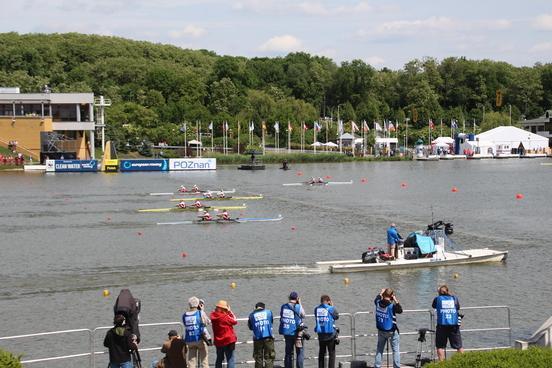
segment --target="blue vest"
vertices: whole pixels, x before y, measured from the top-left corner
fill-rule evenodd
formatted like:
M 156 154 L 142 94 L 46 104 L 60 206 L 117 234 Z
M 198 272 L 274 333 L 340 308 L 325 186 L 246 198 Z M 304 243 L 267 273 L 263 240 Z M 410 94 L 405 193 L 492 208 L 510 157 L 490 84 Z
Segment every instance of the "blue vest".
M 253 338 L 256 342 L 256 340 L 261 340 L 267 338 L 272 337 L 272 324 L 273 316 L 272 311 L 265 309 L 260 309 L 262 310 L 257 310 L 251 313 L 249 317 L 250 324 L 253 328 Z
M 334 311 L 334 307 L 326 304 L 322 304 L 314 309 L 315 321 L 315 333 L 333 334 L 335 332 L 334 325 L 334 319 L 333 315 Z
M 453 325 L 458 325 L 458 312 L 456 308 L 456 298 L 453 296 L 445 295 L 441 295 L 437 297 L 436 307 L 437 313 L 437 324 L 440 325 L 450 326 Z
M 303 322 L 299 315 L 300 311 L 300 305 L 296 303 L 293 310 L 291 303 L 287 303 L 282 305 L 280 314 L 280 318 L 279 333 L 286 336 L 295 336 L 297 327 Z
M 386 331 L 392 331 L 394 323 L 393 322 L 394 315 L 393 314 L 393 304 L 391 303 L 386 307 L 382 307 L 378 304 L 381 299 L 375 303 L 376 307 L 375 315 L 376 321 L 376 326 L 379 330 Z
M 202 334 L 204 330 L 204 325 L 201 318 L 201 313 L 199 310 L 190 315 L 185 313 L 183 316 L 183 322 L 185 329 L 185 342 L 196 342 L 200 341 Z

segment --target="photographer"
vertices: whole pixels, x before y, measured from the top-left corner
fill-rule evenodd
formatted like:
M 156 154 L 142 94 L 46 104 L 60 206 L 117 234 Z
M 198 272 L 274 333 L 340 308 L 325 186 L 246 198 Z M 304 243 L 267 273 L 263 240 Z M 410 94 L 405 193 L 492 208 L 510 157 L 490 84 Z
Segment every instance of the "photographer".
M 204 338 L 207 327 L 205 327 L 211 323 L 204 311 L 199 309 L 200 302 L 197 297 L 194 296 L 188 299 L 189 309 L 182 317 L 185 330 L 184 339 L 188 347 L 188 367 L 192 367 L 196 368 L 198 363 L 198 357 L 199 359 L 199 363 L 202 368 L 209 368 L 208 359 L 207 343 Z
M 253 331 L 253 356 L 255 360 L 255 368 L 273 368 L 275 356 L 274 341 L 272 332 L 273 320 L 273 315 L 272 311 L 266 308 L 264 303 L 258 302 L 255 306 L 255 310 L 249 315 L 248 322 L 248 326 L 251 331 Z
M 374 301 L 375 305 L 375 310 L 376 326 L 378 330 L 377 352 L 376 353 L 374 367 L 381 368 L 383 352 L 386 344 L 390 339 L 393 353 L 393 368 L 400 368 L 400 358 L 399 341 L 400 343 L 399 331 L 396 320 L 396 314 L 401 314 L 403 310 L 392 288 L 381 289 L 380 294 L 376 296 Z
M 131 368 L 133 367 L 131 355 L 131 351 L 136 351 L 138 348 L 136 341 L 138 338 L 127 329 L 125 317 L 121 314 L 117 314 L 114 318 L 114 327 L 107 331 L 103 345 L 109 349 L 109 368 Z
M 302 324 L 305 317 L 305 313 L 303 308 L 301 305 L 297 292 L 294 291 L 289 294 L 289 302 L 281 306 L 280 317 L 279 334 L 284 335 L 285 343 L 285 349 L 284 368 L 292 368 L 293 353 L 294 347 L 296 354 L 296 368 L 303 368 L 304 354 L 303 346 L 302 342 L 303 338 L 309 337 L 304 331 L 306 327 Z
M 460 306 L 458 298 L 450 293 L 447 285 L 443 285 L 438 288 L 438 296 L 432 301 L 432 307 L 436 309 L 437 313 L 436 342 L 437 353 L 439 361 L 443 361 L 445 358 L 445 351 L 448 339 L 452 348 L 458 350 L 456 351 L 463 354 L 462 340 L 460 330 L 460 325 L 461 315 L 459 314 Z
M 328 352 L 328 368 L 335 368 L 335 354 L 336 356 L 335 347 L 339 343 L 338 336 L 338 330 L 333 323 L 339 318 L 338 312 L 333 305 L 331 298 L 327 295 L 321 295 L 321 304 L 314 309 L 315 321 L 316 321 L 315 332 L 318 333 L 319 347 L 319 357 L 318 364 L 319 368 L 324 368 L 324 364 L 326 349 Z

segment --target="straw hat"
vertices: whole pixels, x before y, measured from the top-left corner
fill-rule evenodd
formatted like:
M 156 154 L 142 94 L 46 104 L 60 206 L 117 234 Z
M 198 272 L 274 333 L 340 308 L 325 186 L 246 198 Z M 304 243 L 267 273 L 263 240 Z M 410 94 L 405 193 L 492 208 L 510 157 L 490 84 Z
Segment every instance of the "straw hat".
M 221 308 L 227 310 L 229 310 L 230 309 L 227 301 L 223 300 L 219 300 L 217 304 L 216 303 L 216 307 Z

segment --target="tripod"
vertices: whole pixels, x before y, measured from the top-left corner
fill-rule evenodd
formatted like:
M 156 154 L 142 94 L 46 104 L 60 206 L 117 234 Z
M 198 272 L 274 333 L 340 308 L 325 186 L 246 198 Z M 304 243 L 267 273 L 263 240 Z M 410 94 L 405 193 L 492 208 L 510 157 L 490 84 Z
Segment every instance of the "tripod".
M 142 368 L 141 362 L 141 358 L 138 350 L 131 350 L 131 355 L 133 366 L 133 367 L 138 368 Z
M 434 330 L 426 329 L 427 328 L 423 328 L 418 330 L 418 343 L 416 355 L 415 368 L 420 368 L 424 365 L 431 362 L 433 360 L 429 358 L 423 358 L 422 356 L 424 349 L 424 345 L 427 350 L 426 334 L 427 332 L 431 332 L 431 333 L 435 332 Z

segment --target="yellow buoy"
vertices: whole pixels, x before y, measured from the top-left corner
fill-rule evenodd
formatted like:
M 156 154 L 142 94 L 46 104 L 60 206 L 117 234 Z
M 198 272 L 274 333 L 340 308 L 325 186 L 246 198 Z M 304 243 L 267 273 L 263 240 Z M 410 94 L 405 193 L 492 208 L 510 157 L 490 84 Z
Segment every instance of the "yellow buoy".
M 110 295 L 110 291 L 108 289 L 104 289 L 103 291 L 103 295 L 104 297 L 108 297 Z
M 237 283 L 235 282 L 231 282 L 230 286 L 233 290 L 234 289 L 237 287 Z
M 461 276 L 457 273 L 454 273 L 453 276 L 454 279 L 457 279 Z
M 343 280 L 343 282 L 346 286 L 350 284 L 350 279 L 347 277 L 346 276 Z

